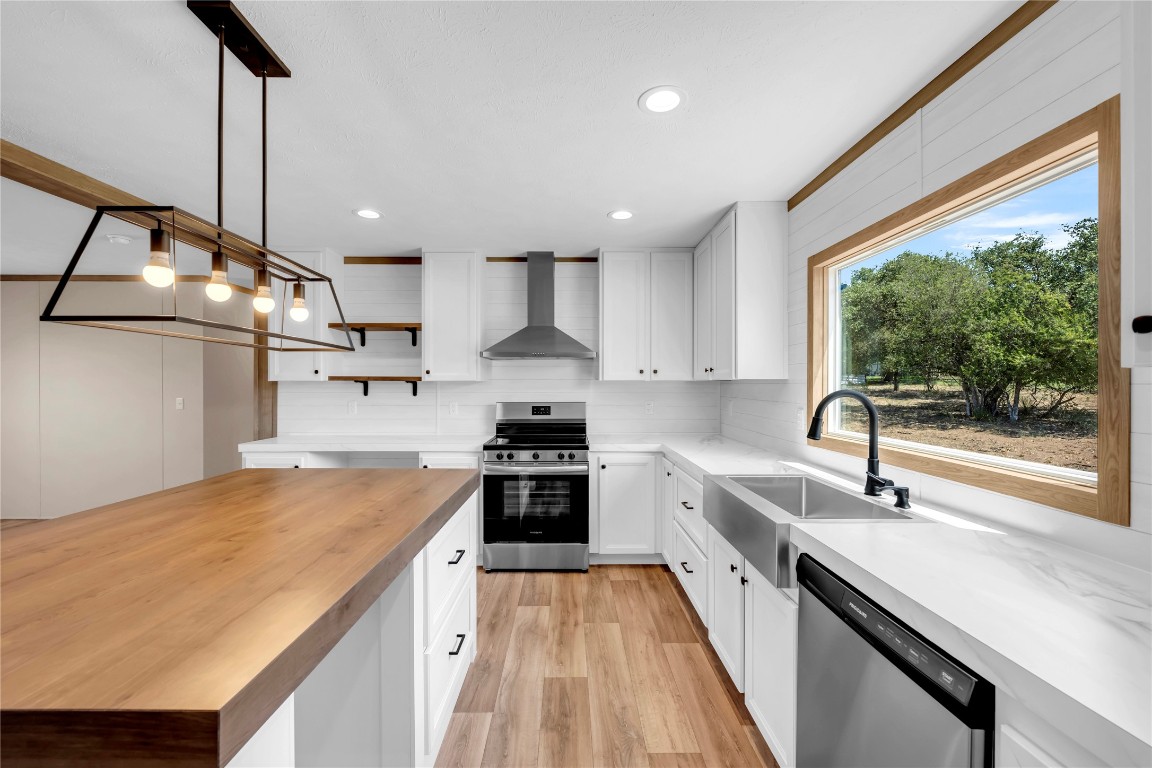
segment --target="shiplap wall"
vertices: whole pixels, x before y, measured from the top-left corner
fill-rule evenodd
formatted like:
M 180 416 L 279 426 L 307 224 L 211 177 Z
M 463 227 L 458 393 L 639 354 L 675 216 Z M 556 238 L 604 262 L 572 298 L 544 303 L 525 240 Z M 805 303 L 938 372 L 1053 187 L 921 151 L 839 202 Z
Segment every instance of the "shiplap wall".
M 721 388 L 722 434 L 851 474 L 863 471 L 860 460 L 805 445 L 807 258 L 1121 92 L 1122 69 L 1134 47 L 1125 45 L 1122 26 L 1133 10 L 1122 3 L 1062 1 L 793 210 L 790 215 L 789 338 L 789 378 L 786 382 L 725 384 Z M 967 510 L 1054 535 L 1064 530 L 1072 538 L 1092 536 L 1102 523 L 926 475 L 885 467 L 885 472 L 929 504 Z M 1132 528 L 1152 532 L 1152 370 L 1134 369 L 1132 444 Z M 1124 94 L 1123 98 L 1149 99 L 1149 93 Z M 1152 258 L 1145 247 L 1140 258 Z
M 494 431 L 496 402 L 530 400 L 587 401 L 591 434 L 712 433 L 720 431 L 718 385 L 706 382 L 597 382 L 597 361 L 483 361 L 481 382 L 422 383 L 415 398 L 404 383 L 371 383 L 369 397 L 363 397 L 359 384 L 330 382 L 280 382 L 278 426 L 279 434 L 332 433 L 485 435 Z M 339 290 L 346 317 L 364 321 L 401 321 L 421 318 L 420 266 L 346 265 Z M 482 346 L 487 347 L 525 326 L 527 314 L 527 264 L 494 262 L 485 264 Z M 556 265 L 556 325 L 595 351 L 598 341 L 598 264 L 561 262 Z M 420 371 L 420 347 L 411 347 L 409 334 L 369 334 L 367 346 L 351 354 L 340 354 L 338 365 L 344 374 L 399 375 Z

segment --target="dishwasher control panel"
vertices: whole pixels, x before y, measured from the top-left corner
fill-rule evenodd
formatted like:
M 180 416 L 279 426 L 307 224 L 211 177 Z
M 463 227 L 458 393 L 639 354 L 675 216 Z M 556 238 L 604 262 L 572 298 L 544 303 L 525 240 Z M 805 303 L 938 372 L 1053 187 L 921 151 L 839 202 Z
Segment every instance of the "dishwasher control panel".
M 969 704 L 976 682 L 975 678 L 942 656 L 922 640 L 913 636 L 890 617 L 866 600 L 846 589 L 841 601 L 842 614 L 897 654 L 920 673 L 964 705 Z

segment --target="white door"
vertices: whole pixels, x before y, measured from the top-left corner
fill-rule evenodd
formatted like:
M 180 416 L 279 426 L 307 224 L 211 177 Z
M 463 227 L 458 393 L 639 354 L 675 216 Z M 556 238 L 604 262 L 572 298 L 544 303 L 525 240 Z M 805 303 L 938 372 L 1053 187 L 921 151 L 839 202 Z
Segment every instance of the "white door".
M 267 315 L 267 327 L 269 331 L 310 339 L 328 339 L 325 308 L 327 288 L 326 284 L 312 283 L 306 284 L 305 297 L 310 316 L 303 322 L 294 321 L 288 314 L 293 302 L 292 287 L 273 280 L 272 290 L 276 305 L 275 309 Z M 326 358 L 333 353 L 268 352 L 268 380 L 273 381 L 321 381 L 326 379 Z M 305 266 L 324 272 L 323 252 L 282 252 L 284 256 Z M 287 348 L 312 345 L 270 338 L 269 345 Z M 250 307 L 251 299 L 248 295 L 234 291 L 228 302 L 241 302 Z
M 745 575 L 748 580 L 745 597 L 745 676 L 744 685 L 745 701 L 750 713 L 782 768 L 792 768 L 795 764 L 796 695 L 798 606 L 775 587 L 751 565 L 745 564 Z
M 480 283 L 483 260 L 478 252 L 424 253 L 422 271 L 423 305 L 423 379 L 429 381 L 474 381 L 479 379 L 480 327 Z
M 650 324 L 652 381 L 693 380 L 693 255 L 687 252 L 652 252 L 650 266 L 651 304 Z
M 657 457 L 649 454 L 619 453 L 620 454 L 599 454 L 600 462 L 594 471 L 598 472 L 599 516 L 599 554 L 652 554 L 657 551 L 656 538 L 655 470 Z
M 744 649 L 745 593 L 744 558 L 720 535 L 714 529 L 709 531 L 711 545 L 709 555 L 709 637 L 712 644 L 738 690 L 744 690 Z
M 662 554 L 667 564 L 673 566 L 674 544 L 674 506 L 677 502 L 676 495 L 676 482 L 673 464 L 666 459 L 661 459 L 661 477 L 662 491 L 660 503 L 660 516 L 662 543 Z
M 696 248 L 694 254 L 694 294 L 695 300 L 694 315 L 694 357 L 693 378 L 697 380 L 710 380 L 712 376 L 714 340 L 713 338 L 714 316 L 712 237 L 710 233 Z
M 734 376 L 735 338 L 735 288 L 736 284 L 735 263 L 735 234 L 736 218 L 734 212 L 728 214 L 715 229 L 712 240 L 714 321 L 714 354 L 712 378 L 719 380 L 731 380 Z
M 647 380 L 651 378 L 649 359 L 649 254 L 643 251 L 629 252 L 602 252 L 600 267 L 601 295 L 601 380 Z

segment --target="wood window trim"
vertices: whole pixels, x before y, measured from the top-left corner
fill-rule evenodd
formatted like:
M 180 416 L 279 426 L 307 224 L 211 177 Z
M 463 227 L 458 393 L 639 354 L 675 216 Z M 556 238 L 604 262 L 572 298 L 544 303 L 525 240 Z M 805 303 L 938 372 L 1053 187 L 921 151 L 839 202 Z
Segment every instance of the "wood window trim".
M 868 249 L 1066 161 L 1096 145 L 1098 153 L 1099 203 L 1098 230 L 1099 286 L 1098 482 L 1095 486 L 898 447 L 882 445 L 879 458 L 886 463 L 1125 526 L 1130 524 L 1130 371 L 1120 366 L 1120 100 L 1118 95 L 1032 141 L 807 259 L 808 293 L 808 413 L 827 393 L 828 351 L 829 272 Z M 820 442 L 808 440 L 808 445 L 857 456 L 867 455 L 864 442 L 827 434 Z

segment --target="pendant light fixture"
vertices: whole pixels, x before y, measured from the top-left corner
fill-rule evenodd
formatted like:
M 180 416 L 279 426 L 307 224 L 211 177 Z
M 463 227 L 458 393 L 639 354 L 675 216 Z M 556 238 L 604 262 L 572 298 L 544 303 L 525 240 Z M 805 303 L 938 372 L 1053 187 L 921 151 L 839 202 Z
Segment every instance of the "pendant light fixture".
M 41 321 L 69 323 L 289 352 L 354 351 L 350 329 L 344 317 L 330 277 L 267 248 L 267 93 L 269 77 L 291 77 L 290 71 L 234 5 L 227 0 L 187 0 L 188 7 L 218 39 L 219 72 L 217 138 L 217 220 L 215 224 L 173 206 L 100 206 L 40 317 Z M 148 315 L 113 313 L 98 315 L 55 315 L 55 310 L 104 215 L 149 229 L 149 253 L 141 274 L 149 285 L 171 291 L 172 313 Z M 223 228 L 224 138 L 224 68 L 227 50 L 262 81 L 262 225 L 260 245 Z M 228 302 L 236 291 L 251 291 L 229 282 L 229 263 L 253 270 L 253 326 L 234 325 L 180 313 L 177 282 L 204 279 L 196 275 L 177 276 L 176 243 L 190 246 L 209 255 L 212 272 L 203 289 L 212 302 Z M 345 341 L 340 343 L 324 339 L 312 339 L 285 332 L 284 315 L 301 324 L 311 317 L 305 298 L 308 283 L 325 288 Z M 273 285 L 293 285 L 293 301 L 290 310 L 278 313 L 280 327 L 273 331 L 265 318 L 276 310 Z M 208 328 L 252 335 L 251 341 L 208 334 Z M 169 326 L 180 322 L 204 328 L 200 333 L 176 331 Z M 303 345 L 286 347 L 285 342 Z M 269 344 L 275 338 L 279 346 Z

